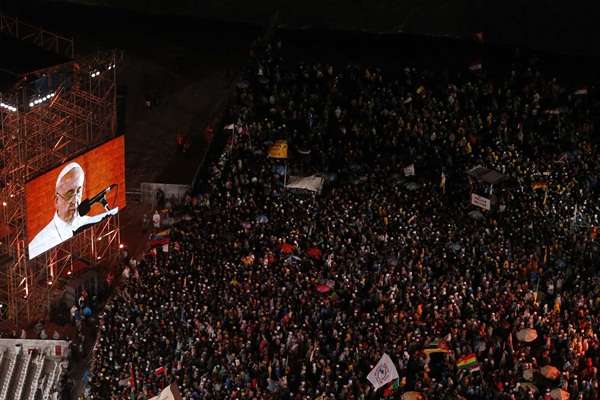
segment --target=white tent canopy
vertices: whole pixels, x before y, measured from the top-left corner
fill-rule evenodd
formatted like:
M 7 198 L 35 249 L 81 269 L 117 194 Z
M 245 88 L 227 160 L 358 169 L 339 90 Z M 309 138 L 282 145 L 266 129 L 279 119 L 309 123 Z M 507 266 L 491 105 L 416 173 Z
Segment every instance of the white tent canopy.
M 322 189 L 325 178 L 317 174 L 305 177 L 294 176 L 290 176 L 287 181 L 286 188 L 297 189 L 301 189 L 319 193 Z
M 163 389 L 159 395 L 152 398 L 149 400 L 182 400 L 182 397 L 176 385 L 172 384 Z

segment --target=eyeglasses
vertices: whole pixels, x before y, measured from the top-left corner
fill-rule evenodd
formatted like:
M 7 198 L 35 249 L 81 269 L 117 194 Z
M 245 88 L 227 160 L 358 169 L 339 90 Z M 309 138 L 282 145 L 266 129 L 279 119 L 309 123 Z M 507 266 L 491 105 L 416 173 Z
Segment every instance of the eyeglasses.
M 77 196 L 81 196 L 82 192 L 82 188 L 81 186 L 74 190 L 71 190 L 63 194 L 56 192 L 56 195 L 66 202 L 70 202 Z

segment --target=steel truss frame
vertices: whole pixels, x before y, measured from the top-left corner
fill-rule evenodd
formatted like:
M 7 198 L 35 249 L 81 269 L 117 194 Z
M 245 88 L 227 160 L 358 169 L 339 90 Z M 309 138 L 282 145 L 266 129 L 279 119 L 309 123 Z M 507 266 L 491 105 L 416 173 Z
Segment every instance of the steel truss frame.
M 47 50 L 67 57 L 70 59 L 74 59 L 74 40 L 71 38 L 67 38 L 48 31 L 36 26 L 31 25 L 20 20 L 14 17 L 4 15 L 0 15 L 0 32 L 11 36 L 17 39 L 25 41 Z
M 29 82 L 41 76 L 58 76 L 65 81 L 56 83 L 54 95 L 49 101 L 32 107 L 31 90 L 27 90 L 25 85 L 18 84 L 11 93 L 1 95 L 0 100 L 17 108 L 16 112 L 0 107 L 0 177 L 2 217 L 3 226 L 0 233 L 0 302 L 8 305 L 8 317 L 19 327 L 31 322 L 49 315 L 51 290 L 73 270 L 73 261 L 82 258 L 88 260 L 90 265 L 96 265 L 114 263 L 119 253 L 120 234 L 118 216 L 111 217 L 91 227 L 72 239 L 41 255 L 32 260 L 28 260 L 27 251 L 25 195 L 25 184 L 30 180 L 115 136 L 116 126 L 116 68 L 122 59 L 122 52 L 108 51 L 23 76 L 21 82 Z

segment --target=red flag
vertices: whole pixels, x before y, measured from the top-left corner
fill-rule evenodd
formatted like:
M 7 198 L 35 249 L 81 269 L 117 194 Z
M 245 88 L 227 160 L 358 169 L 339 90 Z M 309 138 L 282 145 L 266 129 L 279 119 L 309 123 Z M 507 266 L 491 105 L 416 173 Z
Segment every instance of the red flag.
M 154 372 L 156 376 L 159 376 L 165 373 L 166 371 L 164 367 L 162 366 L 158 368 L 157 367 Z
M 132 363 L 130 366 L 130 375 L 129 384 L 132 389 L 135 389 L 136 385 L 135 377 L 135 373 L 134 368 Z

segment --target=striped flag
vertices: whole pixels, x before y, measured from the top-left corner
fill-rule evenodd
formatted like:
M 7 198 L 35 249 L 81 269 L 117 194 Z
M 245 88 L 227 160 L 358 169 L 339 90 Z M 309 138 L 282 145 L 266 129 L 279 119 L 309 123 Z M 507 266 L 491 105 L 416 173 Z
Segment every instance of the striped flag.
M 439 338 L 426 345 L 423 351 L 425 354 L 440 353 L 448 353 L 449 351 L 449 347 L 445 340 Z
M 471 353 L 462 357 L 457 360 L 456 364 L 459 369 L 467 369 L 471 371 L 475 371 L 479 370 L 479 365 L 475 354 Z
M 588 90 L 587 87 L 582 87 L 578 89 L 573 93 L 576 95 L 586 95 L 588 94 Z

